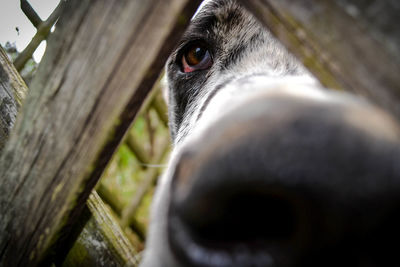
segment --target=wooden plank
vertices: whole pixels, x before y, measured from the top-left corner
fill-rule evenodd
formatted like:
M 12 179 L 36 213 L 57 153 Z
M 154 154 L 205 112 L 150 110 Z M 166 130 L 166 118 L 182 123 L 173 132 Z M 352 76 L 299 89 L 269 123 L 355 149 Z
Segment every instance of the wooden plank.
M 74 264 L 68 266 L 76 266 L 80 263 L 84 263 L 88 266 L 137 266 L 138 263 L 135 257 L 137 253 L 127 240 L 117 223 L 106 208 L 98 196 L 96 192 L 92 192 L 91 196 L 88 201 L 88 207 L 85 214 L 80 216 L 80 223 L 86 224 L 79 236 L 77 243 L 73 247 L 74 252 L 68 254 L 65 262 Z M 6 108 L 0 110 L 0 121 L 6 121 L 10 123 L 0 124 L 0 133 L 9 133 L 14 125 L 14 123 L 20 104 L 25 97 L 28 89 L 17 71 L 0 45 L 0 103 L 7 103 Z M 4 139 L 0 135 L 0 141 L 5 143 L 8 137 L 8 135 Z M 0 154 L 3 148 L 0 147 Z M 18 101 L 14 100 L 18 97 Z M 87 252 L 83 254 L 80 252 Z
M 123 209 L 123 205 L 108 189 L 108 188 L 101 183 L 100 182 L 96 189 L 96 191 L 101 198 L 112 210 L 119 217 L 121 217 Z M 130 226 L 133 232 L 137 235 L 138 239 L 142 242 L 145 242 L 146 236 L 146 230 L 143 224 L 136 220 L 136 218 L 132 218 Z
M 399 21 L 400 7 L 397 0 L 369 1 L 347 0 L 278 0 L 241 0 L 242 4 L 245 6 L 284 43 L 325 86 L 335 88 L 342 88 L 365 96 L 400 118 L 400 29 L 398 25 Z
M 10 131 L 15 122 L 17 113 L 22 101 L 22 100 L 26 93 L 26 87 L 25 83 L 19 75 L 18 73 L 10 62 L 8 57 L 4 50 L 0 47 L 0 151 L 2 150 L 5 144 L 8 139 Z
M 90 266 L 109 267 L 138 266 L 138 254 L 133 251 L 129 242 L 119 225 L 111 215 L 98 195 L 94 190 L 88 200 L 88 213 L 93 214 L 64 261 L 61 267 L 83 267 Z
M 21 106 L 22 102 L 26 95 L 27 91 L 27 87 L 25 83 L 19 74 L 10 61 L 5 51 L 0 46 L 0 77 L 1 81 L 0 83 L 1 89 L 13 98 L 16 103 L 15 107 L 18 108 Z
M 168 55 L 180 36 L 198 5 L 199 1 L 180 0 L 150 1 L 114 0 L 72 0 L 66 2 L 66 7 L 57 24 L 57 30 L 49 39 L 48 48 L 32 84 L 30 93 L 17 120 L 14 131 L 6 145 L 0 160 L 0 266 L 36 266 L 43 262 L 48 264 L 57 252 L 63 249 L 62 240 L 67 237 L 84 206 L 86 200 L 148 92 L 159 74 Z

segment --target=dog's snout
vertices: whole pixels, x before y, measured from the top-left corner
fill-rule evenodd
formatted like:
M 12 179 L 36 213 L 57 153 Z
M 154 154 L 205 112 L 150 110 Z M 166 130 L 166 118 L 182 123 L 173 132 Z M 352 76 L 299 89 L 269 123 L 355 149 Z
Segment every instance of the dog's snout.
M 205 241 L 214 246 L 241 243 L 251 243 L 255 246 L 259 243 L 266 241 L 278 241 L 289 240 L 292 236 L 295 230 L 295 225 L 296 216 L 292 199 L 288 196 L 280 194 L 267 186 L 263 186 L 264 181 L 256 179 L 252 181 L 246 181 L 246 177 L 239 177 L 232 173 L 227 175 L 220 173 L 219 174 L 209 173 L 214 170 L 208 169 L 201 172 L 200 176 L 206 175 L 212 179 L 218 179 L 215 184 L 209 185 L 200 183 L 190 186 L 189 195 L 180 196 L 178 192 L 175 204 L 177 213 L 185 224 L 189 227 L 190 234 L 195 238 Z M 261 213 L 264 209 L 267 213 Z M 254 174 L 249 173 L 249 175 L 258 175 Z
M 397 193 L 399 189 L 399 167 L 394 164 L 399 155 L 399 132 L 395 123 L 383 113 L 363 104 L 348 100 L 326 103 L 283 94 L 262 99 L 253 99 L 251 103 L 246 103 L 246 113 L 242 108 L 225 116 L 215 123 L 198 139 L 185 148 L 177 165 L 172 185 L 172 198 L 169 214 L 169 237 L 172 249 L 190 266 L 302 266 L 334 266 L 349 256 L 353 261 L 347 264 L 360 264 L 355 261 L 377 256 L 368 255 L 369 249 L 359 249 L 375 240 L 365 240 L 373 237 L 387 221 L 400 221 L 395 215 L 400 198 Z M 323 255 L 336 258 L 332 263 L 318 262 L 321 258 L 314 255 Z M 393 238 L 400 238 L 398 229 L 390 229 Z M 396 257 L 386 250 L 385 258 Z

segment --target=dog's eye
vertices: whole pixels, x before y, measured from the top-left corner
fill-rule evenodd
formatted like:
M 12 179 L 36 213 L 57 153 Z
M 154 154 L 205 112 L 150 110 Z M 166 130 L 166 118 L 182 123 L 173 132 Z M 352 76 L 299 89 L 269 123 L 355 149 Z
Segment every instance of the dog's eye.
M 210 53 L 206 47 L 200 44 L 193 44 L 186 49 L 182 57 L 182 64 L 183 72 L 187 73 L 192 72 L 197 70 L 201 70 L 208 69 L 212 64 L 212 60 L 210 54 Z

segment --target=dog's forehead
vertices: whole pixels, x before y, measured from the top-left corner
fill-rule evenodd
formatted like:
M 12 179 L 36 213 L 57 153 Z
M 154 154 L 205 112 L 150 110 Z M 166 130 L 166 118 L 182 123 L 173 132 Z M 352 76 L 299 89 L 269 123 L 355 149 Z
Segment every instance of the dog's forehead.
M 252 75 L 259 75 L 278 76 L 291 74 L 295 75 L 305 73 L 298 63 L 259 21 L 238 2 L 231 0 L 206 0 L 201 5 L 191 21 L 190 25 L 175 49 L 171 54 L 167 63 L 167 72 L 170 104 L 169 111 L 172 136 L 177 142 L 189 134 L 194 127 L 197 118 L 207 106 L 203 103 L 215 96 L 214 89 L 223 88 L 224 84 L 241 77 Z M 187 49 L 198 44 L 204 45 L 209 52 L 213 64 L 209 69 L 191 73 L 182 73 L 182 59 Z
M 245 42 L 254 35 L 254 33 L 262 31 L 260 25 L 249 12 L 235 1 L 225 0 L 205 0 L 200 6 L 191 21 L 191 23 L 188 29 L 182 37 L 180 45 L 184 45 L 186 42 L 197 39 L 213 40 L 217 40 L 220 45 L 225 46 L 231 42 Z
M 252 16 L 240 5 L 236 1 L 224 0 L 205 0 L 202 4 L 192 19 L 193 30 L 198 29 L 206 29 L 206 28 L 220 31 L 225 34 L 227 30 L 233 29 L 238 32 L 237 26 L 245 24 L 251 24 L 254 20 Z
M 236 1 L 232 0 L 204 0 L 199 7 L 196 12 L 192 19 L 192 21 L 208 15 L 212 14 L 218 17 L 222 20 L 224 16 L 225 18 L 230 13 L 236 11 L 240 11 L 242 8 Z

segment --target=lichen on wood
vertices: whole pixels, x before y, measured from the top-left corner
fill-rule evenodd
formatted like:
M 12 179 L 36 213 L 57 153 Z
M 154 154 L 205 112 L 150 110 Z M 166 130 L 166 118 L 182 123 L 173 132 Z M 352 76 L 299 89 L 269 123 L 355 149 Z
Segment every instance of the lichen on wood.
M 90 218 L 88 222 L 84 227 L 77 241 L 74 246 L 73 251 L 77 252 L 77 256 L 74 252 L 67 254 L 66 263 L 77 262 L 81 262 L 85 264 L 79 266 L 137 266 L 137 261 L 135 257 L 137 253 L 129 243 L 115 220 L 111 215 L 95 192 L 88 201 L 87 213 L 81 215 L 80 223 L 85 224 L 89 217 Z M 9 133 L 14 125 L 15 119 L 18 113 L 19 105 L 15 100 L 18 95 L 21 103 L 28 89 L 18 73 L 0 46 L 0 106 L 7 104 L 8 108 L 0 108 L 0 122 L 6 121 L 6 124 L 0 124 L 0 139 L 3 144 L 7 141 Z M 63 188 L 63 183 L 60 183 L 54 190 L 51 196 L 51 201 L 55 200 L 57 195 Z M 91 241 L 92 240 L 101 240 L 103 245 L 101 250 L 96 250 Z M 38 243 L 42 242 L 44 235 L 41 235 Z M 35 251 L 29 256 L 35 258 Z M 44 233 L 48 233 L 50 229 L 46 228 Z M 1 135 L 4 132 L 8 133 L 4 136 Z M 103 259 L 107 255 L 106 260 L 97 261 Z M 100 265 L 101 261 L 105 264 Z M 0 153 L 2 148 L 0 145 Z
M 89 198 L 87 204 L 92 216 L 81 233 L 74 245 L 67 256 L 62 266 L 67 267 L 104 266 L 102 267 L 137 266 L 138 264 L 138 254 L 133 249 L 126 237 L 125 237 L 121 228 L 104 205 L 96 192 L 93 192 Z M 109 251 L 111 247 L 113 250 Z

